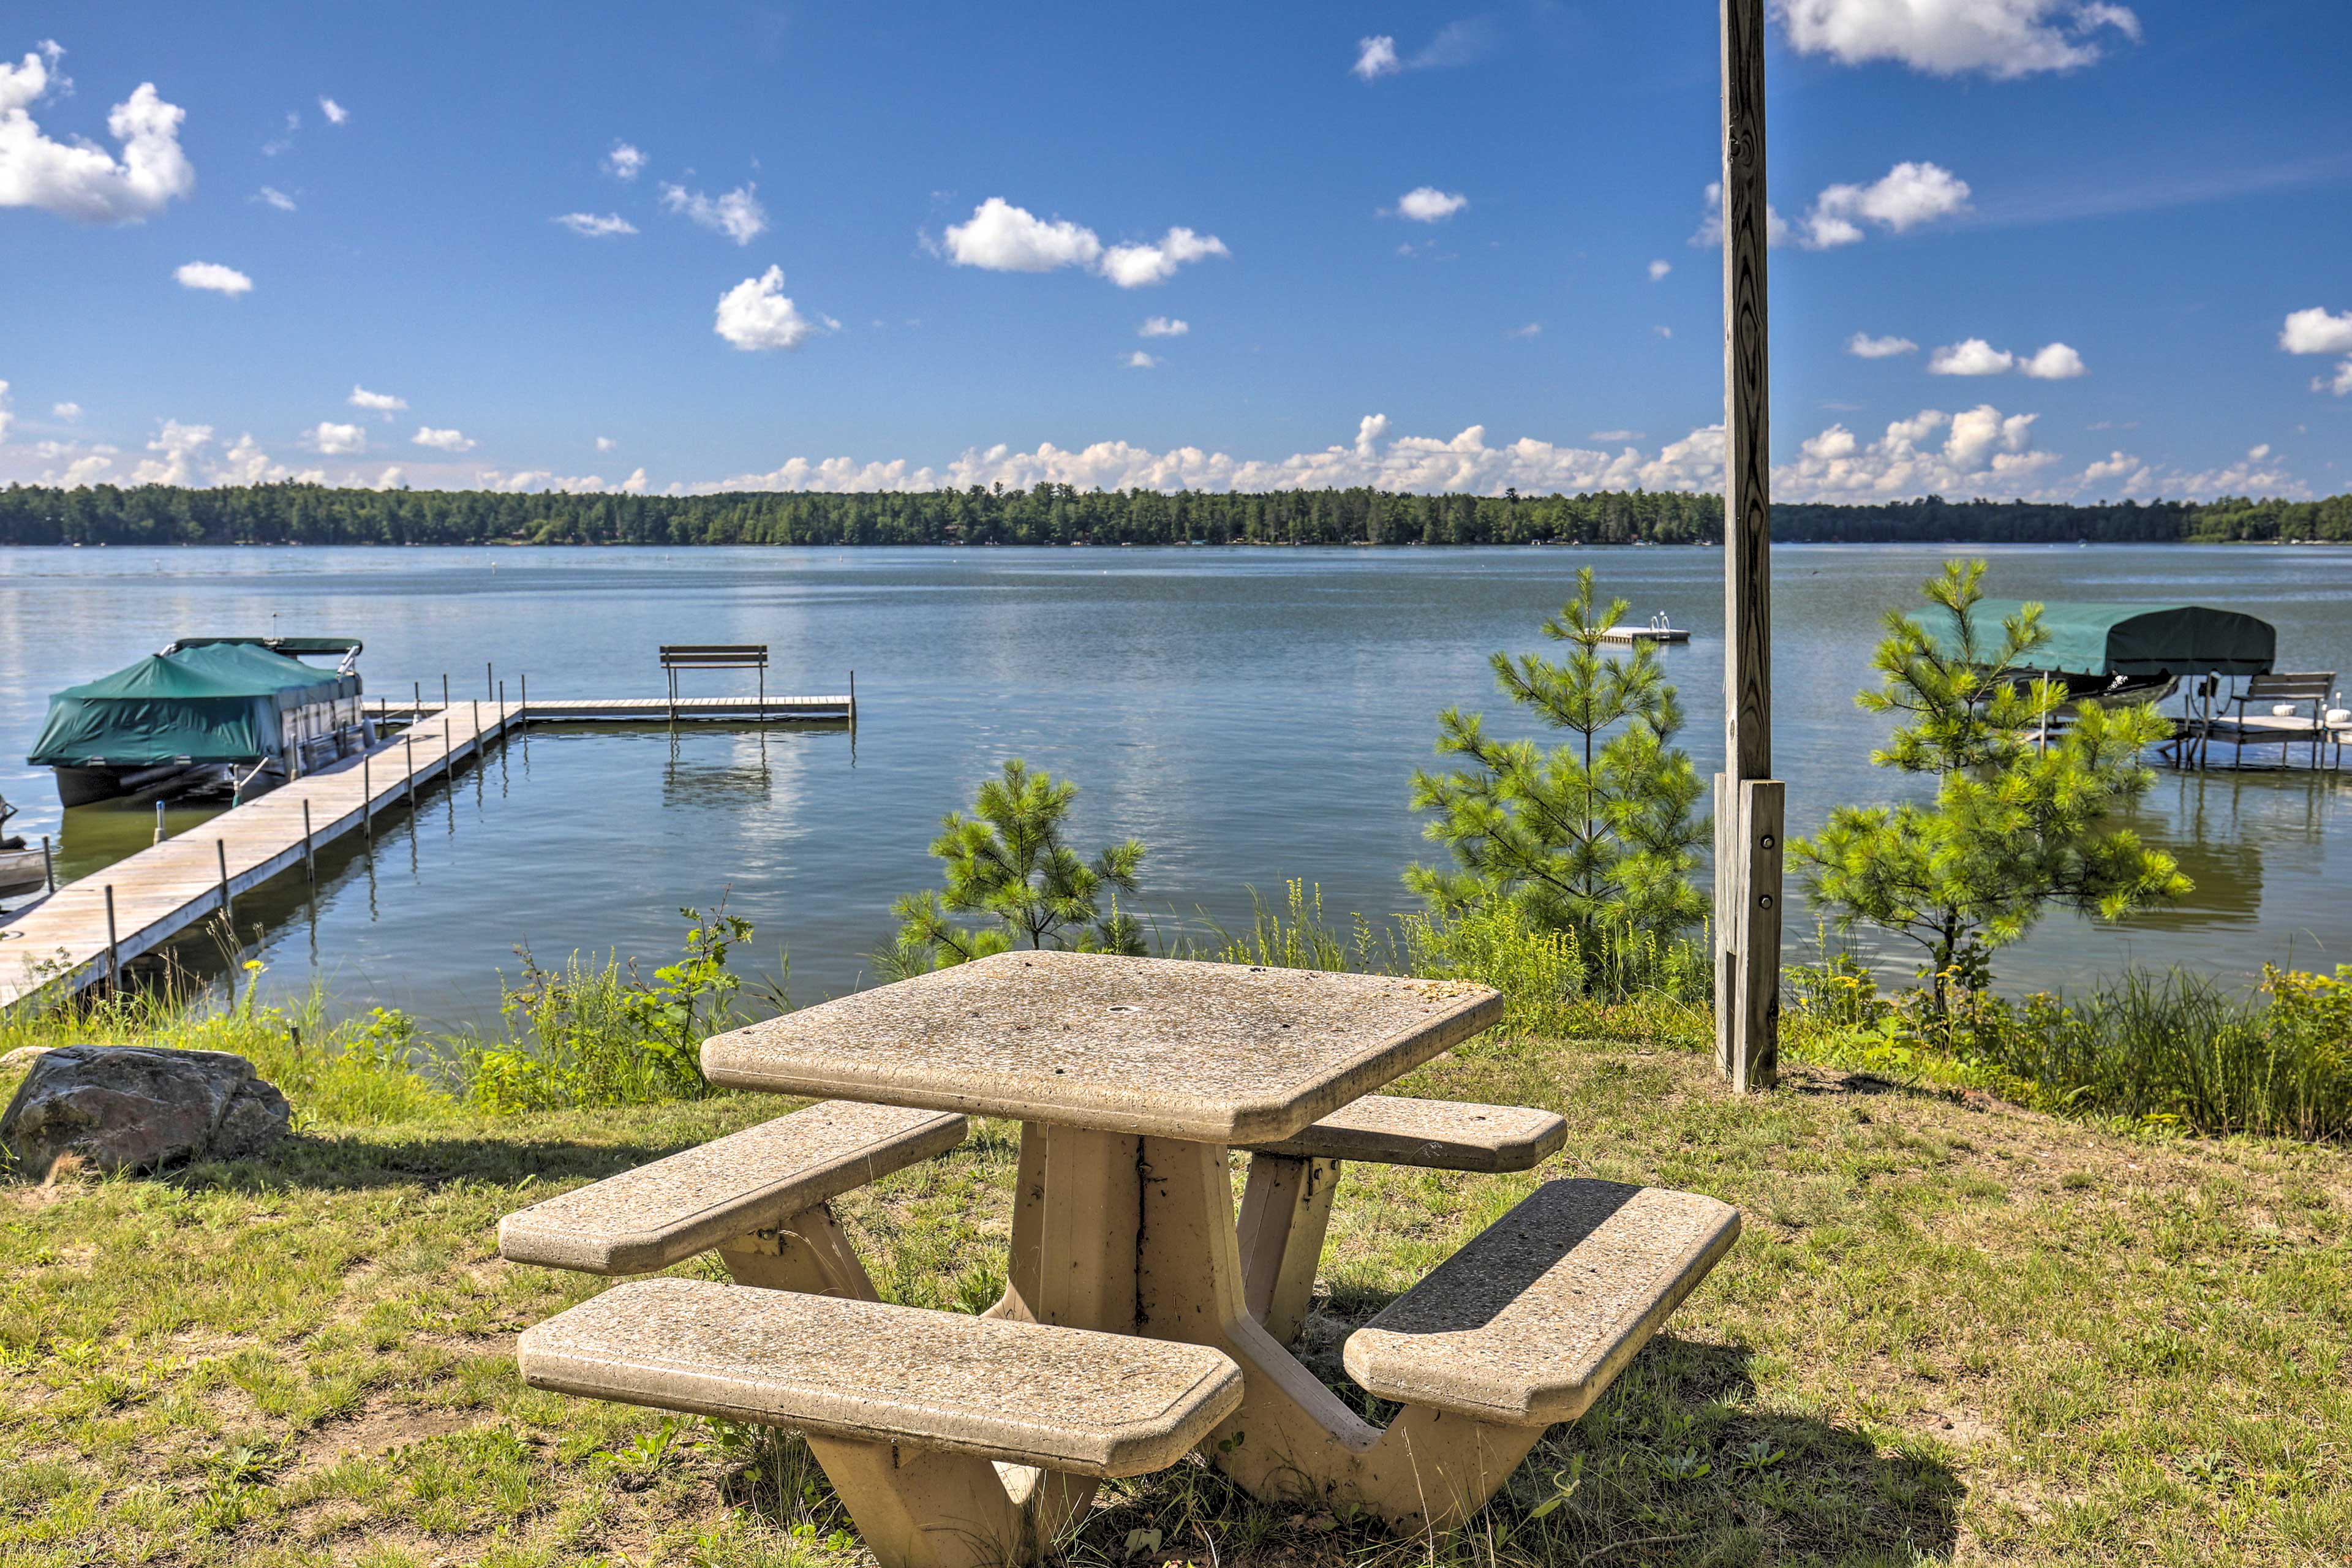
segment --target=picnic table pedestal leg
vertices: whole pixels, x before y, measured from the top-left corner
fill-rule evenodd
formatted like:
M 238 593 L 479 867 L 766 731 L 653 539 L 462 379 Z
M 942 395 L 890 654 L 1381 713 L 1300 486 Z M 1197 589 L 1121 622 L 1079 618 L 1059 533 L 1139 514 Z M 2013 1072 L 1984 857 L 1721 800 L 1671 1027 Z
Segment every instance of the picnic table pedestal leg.
M 1297 1335 L 1310 1309 L 1316 1272 L 1326 1237 L 1340 1168 L 1339 1161 L 1317 1157 L 1300 1158 L 1261 1152 L 1252 1156 L 1237 1226 L 1245 1307 L 1277 1344 L 1287 1344 Z
M 998 1466 L 978 1457 L 811 1435 L 805 1440 L 881 1568 L 1000 1568 L 1030 1561 L 1030 1528 L 1024 1509 L 1009 1496 Z
M 1148 1137 L 1143 1142 L 1142 1242 L 1139 1270 L 1139 1328 L 1151 1337 L 1213 1346 L 1239 1364 L 1246 1383 L 1244 1402 L 1205 1447 L 1213 1463 L 1256 1497 L 1352 1500 L 1394 1525 L 1444 1530 L 1464 1522 L 1488 1500 L 1540 1438 L 1546 1427 L 1496 1425 L 1412 1405 L 1383 1432 L 1364 1422 L 1273 1339 L 1247 1311 L 1227 1152 L 1221 1147 Z
M 1024 1123 L 1006 1292 L 989 1315 L 1125 1334 L 1135 1330 L 1141 1187 L 1139 1138 L 1042 1123 Z M 1093 1479 L 1006 1464 L 1000 1468 L 1007 1492 L 1025 1510 L 1037 1540 L 1051 1540 L 1089 1505 L 1099 1484 Z

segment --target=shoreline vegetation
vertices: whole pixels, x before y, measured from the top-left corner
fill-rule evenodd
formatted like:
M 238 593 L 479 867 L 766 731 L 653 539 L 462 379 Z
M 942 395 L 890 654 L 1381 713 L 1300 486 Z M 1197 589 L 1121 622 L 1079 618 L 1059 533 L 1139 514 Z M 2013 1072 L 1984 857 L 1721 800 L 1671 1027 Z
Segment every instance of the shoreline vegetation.
M 50 488 L 13 484 L 0 490 L 0 546 L 114 545 L 799 545 L 805 546 L 1162 545 L 1360 546 L 1719 544 L 1721 497 L 1677 492 L 1474 496 L 1384 492 L 1363 489 L 1265 492 L 1083 491 L 1069 486 L 912 492 L 737 492 L 697 496 L 340 489 L 291 482 L 256 486 Z M 2310 501 L 2247 499 L 2075 504 L 1927 499 L 1874 505 L 1774 504 L 1773 536 L 1783 542 L 1947 543 L 2221 542 L 2352 543 L 2352 494 Z

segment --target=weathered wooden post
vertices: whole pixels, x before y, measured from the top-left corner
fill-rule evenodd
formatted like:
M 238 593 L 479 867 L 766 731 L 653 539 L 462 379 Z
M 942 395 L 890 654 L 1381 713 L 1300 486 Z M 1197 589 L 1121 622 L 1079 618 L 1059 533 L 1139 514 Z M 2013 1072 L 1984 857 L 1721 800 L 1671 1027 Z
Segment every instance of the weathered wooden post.
M 119 992 L 121 969 L 117 931 L 116 906 L 113 885 L 110 883 L 104 886 L 104 895 L 107 928 L 108 983 L 110 992 Z
M 1782 876 L 1783 784 L 1770 777 L 1769 356 L 1767 268 L 1768 235 L 1765 117 L 1765 0 L 1721 0 L 1726 391 L 1725 453 L 1726 685 L 1726 771 L 1716 779 L 1717 1061 L 1738 1092 L 1770 1087 L 1776 1081 Z
M 234 920 L 233 895 L 226 855 L 225 839 L 215 839 L 221 908 L 224 919 L 233 926 Z

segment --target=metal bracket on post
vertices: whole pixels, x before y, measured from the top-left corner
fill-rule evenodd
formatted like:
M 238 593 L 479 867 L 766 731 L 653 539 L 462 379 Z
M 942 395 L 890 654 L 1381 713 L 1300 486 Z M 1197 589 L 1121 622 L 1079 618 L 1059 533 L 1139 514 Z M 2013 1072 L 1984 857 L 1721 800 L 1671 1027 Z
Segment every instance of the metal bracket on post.
M 1776 1084 L 1785 787 L 1777 780 L 1734 781 L 1719 773 L 1716 777 L 1717 863 L 1716 903 L 1718 963 L 1716 1003 L 1717 1066 L 1737 1093 L 1767 1089 Z

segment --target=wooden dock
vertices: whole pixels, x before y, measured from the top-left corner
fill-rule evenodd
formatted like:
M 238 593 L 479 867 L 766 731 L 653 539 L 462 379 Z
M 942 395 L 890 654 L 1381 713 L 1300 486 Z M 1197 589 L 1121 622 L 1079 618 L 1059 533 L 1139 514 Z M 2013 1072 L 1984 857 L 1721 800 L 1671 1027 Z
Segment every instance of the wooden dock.
M 531 724 L 595 722 L 646 724 L 681 721 L 855 722 L 857 704 L 853 694 L 761 698 L 648 698 L 533 700 L 526 706 L 517 703 L 520 721 Z M 440 712 L 440 705 L 428 700 L 422 710 L 413 701 L 370 698 L 365 708 L 370 716 L 384 721 L 405 722 L 416 714 Z
M 363 755 L 342 759 L 79 880 L 67 884 L 0 921 L 0 1012 L 38 994 L 63 995 L 119 979 L 123 966 L 195 925 L 234 909 L 235 900 L 282 874 L 304 869 L 322 846 L 351 833 L 364 831 L 378 815 L 413 803 L 425 784 L 446 777 L 491 742 L 527 725 L 588 722 L 667 723 L 676 721 L 856 721 L 856 698 L 846 695 L 751 699 L 581 699 L 505 703 L 460 700 L 443 705 L 371 699 L 369 716 L 401 727 Z

